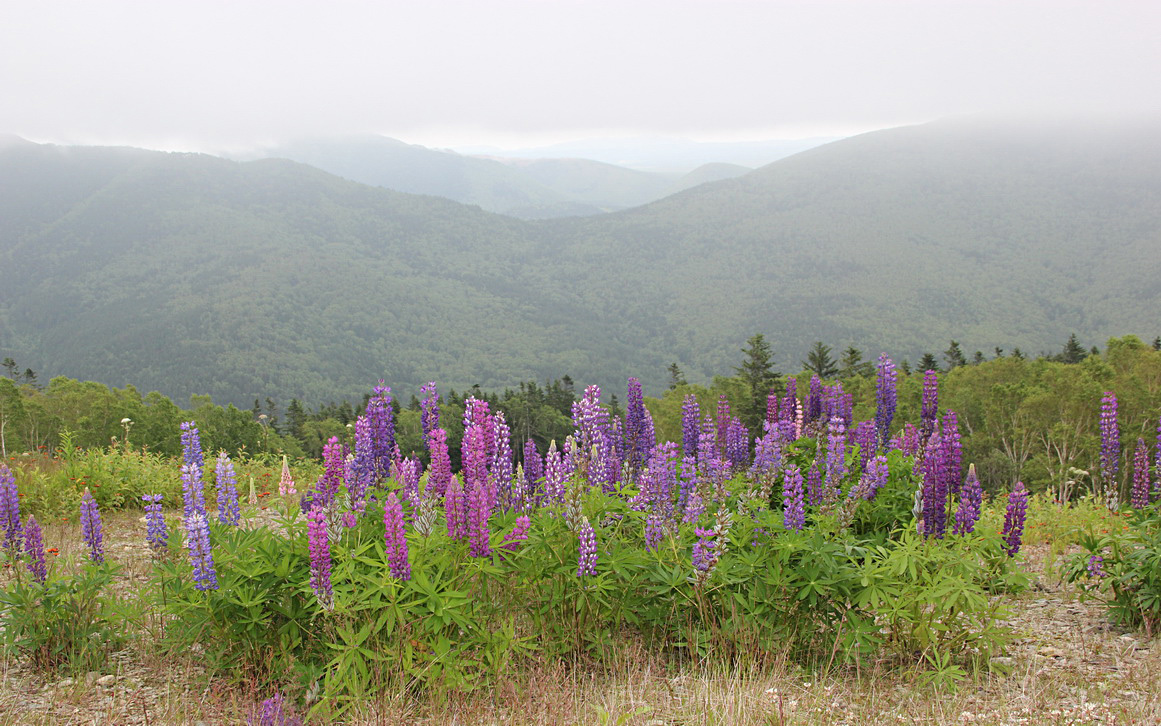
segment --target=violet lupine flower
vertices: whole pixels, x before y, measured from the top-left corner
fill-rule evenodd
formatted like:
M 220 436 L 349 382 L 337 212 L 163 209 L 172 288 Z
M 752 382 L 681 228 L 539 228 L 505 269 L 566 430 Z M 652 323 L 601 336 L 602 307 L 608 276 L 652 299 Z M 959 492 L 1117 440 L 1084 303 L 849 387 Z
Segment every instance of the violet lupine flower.
M 1100 467 L 1106 495 L 1110 507 L 1115 508 L 1118 492 L 1117 477 L 1121 452 L 1120 437 L 1117 415 L 1118 403 L 1114 392 L 1106 392 L 1102 399 L 1100 419 L 1101 442 Z
M 1155 464 L 1154 471 L 1155 481 L 1153 487 L 1153 499 L 1161 498 L 1161 418 L 1159 418 L 1157 430 L 1157 442 L 1155 456 Z
M 595 532 L 587 517 L 583 517 L 578 528 L 578 564 L 577 577 L 596 575 L 597 547 Z
M 402 506 L 395 492 L 390 492 L 387 497 L 384 506 L 385 550 L 389 568 L 392 576 L 402 581 L 408 581 L 411 577 L 411 572 L 408 560 L 408 547 L 405 530 Z
M 642 387 L 638 379 L 632 377 L 628 379 L 626 411 L 623 429 L 623 446 L 625 453 L 625 461 L 632 472 L 637 472 L 645 465 L 646 460 L 656 441 L 649 438 L 652 433 L 652 423 L 644 405 Z
M 698 447 L 698 469 L 707 478 L 712 478 L 710 472 L 716 469 L 718 460 L 716 445 L 717 437 L 713 418 L 706 414 L 702 423 Z
M 287 710 L 283 695 L 277 692 L 276 695 L 263 701 L 258 711 L 250 716 L 247 721 L 247 726 L 302 726 L 303 722 L 301 718 L 293 714 L 292 710 Z
M 1090 556 L 1087 568 L 1088 576 L 1093 579 L 1103 579 L 1106 574 L 1103 565 L 1103 557 L 1100 555 L 1094 554 Z
M 915 456 L 921 451 L 921 435 L 918 429 L 912 423 L 906 423 L 903 428 L 891 442 L 889 447 L 893 450 L 898 450 L 908 456 Z
M 897 396 L 895 366 L 884 351 L 879 358 L 877 367 L 876 408 L 875 424 L 878 434 L 878 443 L 885 448 L 890 439 L 890 428 L 896 410 Z
M 923 462 L 923 533 L 925 537 L 943 538 L 946 530 L 947 500 L 947 479 L 944 473 L 942 442 L 940 435 L 936 431 L 928 441 Z
M 797 396 L 797 385 L 796 378 L 792 377 L 788 377 L 786 381 L 785 392 L 779 407 L 779 415 L 782 420 L 787 421 L 795 421 L 799 414 L 799 404 Z
M 439 398 L 436 389 L 436 383 L 432 381 L 421 387 L 420 391 L 422 396 L 421 403 L 421 426 L 424 439 L 428 438 L 433 431 L 439 427 Z
M 954 533 L 960 535 L 972 533 L 981 513 L 982 499 L 982 488 L 975 470 L 974 463 L 969 468 L 966 481 L 959 494 L 959 505 L 955 516 Z
M 682 411 L 682 456 L 697 456 L 700 437 L 700 408 L 695 395 L 688 394 L 683 398 Z
M 98 506 L 89 489 L 86 487 L 80 505 L 80 517 L 82 532 L 82 539 L 89 548 L 90 558 L 93 562 L 100 564 L 104 562 L 103 540 L 102 525 Z
M 504 503 L 510 509 L 520 509 L 523 505 L 522 498 L 513 494 L 514 469 L 510 430 L 501 411 L 493 415 L 491 458 L 488 467 L 490 485 L 493 491 L 489 499 L 495 507 L 498 491 L 502 493 Z
M 292 477 L 288 462 L 288 457 L 283 455 L 282 470 L 279 482 L 279 494 L 282 496 L 297 494 L 296 490 L 295 483 Z
M 19 501 L 19 495 L 15 481 L 15 475 L 6 464 L 0 462 L 0 532 L 3 536 L 2 543 L 4 549 L 13 550 L 17 548 L 22 534 L 22 528 Z
M 779 397 L 774 388 L 771 388 L 767 394 L 766 405 L 766 414 L 763 426 L 764 430 L 769 431 L 775 422 L 779 420 Z
M 218 582 L 213 558 L 209 532 L 209 523 L 205 516 L 199 513 L 194 513 L 186 522 L 187 535 L 186 542 L 192 568 L 195 588 L 200 591 L 214 590 L 218 589 Z
M 880 489 L 887 483 L 889 476 L 889 469 L 886 456 L 879 454 L 870 459 L 864 468 L 864 472 L 857 488 L 862 498 L 869 501 L 874 499 Z M 852 488 L 853 493 L 856 488 Z
M 1009 496 L 1002 536 L 1006 543 L 1009 556 L 1013 557 L 1019 552 L 1022 542 L 1022 534 L 1024 526 L 1028 501 L 1028 494 L 1022 482 L 1018 482 Z
M 380 479 L 379 463 L 376 458 L 376 450 L 370 418 L 366 415 L 359 415 L 355 423 L 355 451 L 349 467 L 344 476 L 352 502 L 362 502 L 369 487 L 379 483 Z
M 824 500 L 833 501 L 839 496 L 842 481 L 846 475 L 846 465 L 845 461 L 846 447 L 846 434 L 843 422 L 840 418 L 835 417 L 830 420 L 828 427 Z
M 816 458 L 812 463 L 808 471 L 806 479 L 806 490 L 808 502 L 811 506 L 818 506 L 823 502 L 824 496 L 822 481 L 822 474 Z
M 191 421 L 187 421 L 180 424 L 181 434 L 181 441 L 183 448 L 183 460 L 186 465 L 195 465 L 200 469 L 204 469 L 204 461 L 200 441 L 200 436 L 195 422 Z
M 697 483 L 697 467 L 695 455 L 685 455 L 682 460 L 679 480 L 678 507 L 678 511 L 684 514 L 687 510 L 690 495 L 696 491 Z
M 941 443 L 942 469 L 946 482 L 945 486 L 950 496 L 958 495 L 962 480 L 962 448 L 957 416 L 954 411 L 948 410 L 942 421 L 941 434 Z
M 530 519 L 528 515 L 521 515 L 516 519 L 511 531 L 504 536 L 500 549 L 509 552 L 514 552 L 518 550 L 521 543 L 527 540 L 530 527 Z
M 181 437 L 183 448 L 183 463 L 180 470 L 183 490 L 183 514 L 186 519 L 196 513 L 205 516 L 206 511 L 202 478 L 204 463 L 200 442 L 200 435 L 193 421 L 181 423 Z
M 365 414 L 370 422 L 373 460 L 374 481 L 380 482 L 390 477 L 390 467 L 396 444 L 395 437 L 395 416 L 391 398 L 391 389 L 380 381 L 378 386 L 374 387 L 373 394 L 366 405 Z
M 1143 438 L 1139 438 L 1134 458 L 1133 482 L 1131 496 L 1131 506 L 1136 509 L 1142 509 L 1149 505 L 1149 494 L 1150 478 L 1148 448 Z
M 544 476 L 544 462 L 537 449 L 535 441 L 529 437 L 524 445 L 522 457 L 527 496 L 533 496 L 537 489 L 536 483 Z
M 691 559 L 694 569 L 701 573 L 707 573 L 712 570 L 718 559 L 715 537 L 716 533 L 714 529 L 695 528 L 695 533 L 698 539 L 693 545 Z
M 649 505 L 652 511 L 665 521 L 672 519 L 674 512 L 673 498 L 674 492 L 678 487 L 677 468 L 677 445 L 668 441 L 655 446 L 650 454 L 648 462 L 648 473 L 650 481 L 649 492 Z
M 483 463 L 485 430 L 475 425 L 469 429 L 465 445 L 464 460 L 467 529 L 471 557 L 488 557 L 491 553 L 489 520 L 493 505 L 490 478 Z
M 458 477 L 453 476 L 445 494 L 445 518 L 449 539 L 460 540 L 467 538 L 467 504 L 464 489 Z
M 782 441 L 776 430 L 767 433 L 756 440 L 754 458 L 749 470 L 751 478 L 756 482 L 769 483 L 781 465 L 782 461 Z
M 428 449 L 430 454 L 430 470 L 427 487 L 428 496 L 444 496 L 452 479 L 450 456 L 447 441 L 447 432 L 441 428 L 435 428 L 427 438 Z
M 41 528 L 34 516 L 30 514 L 26 525 L 23 529 L 25 558 L 27 567 L 35 581 L 40 584 L 44 584 L 47 578 L 47 568 Z
M 688 495 L 682 520 L 685 524 L 695 524 L 699 521 L 705 510 L 705 506 L 701 496 L 696 490 L 691 490 Z
M 749 433 L 743 422 L 738 417 L 731 417 L 726 434 L 726 457 L 735 472 L 744 470 L 749 465 Z
M 404 497 L 414 506 L 418 506 L 420 495 L 419 487 L 422 474 L 422 464 L 418 459 L 406 458 L 401 462 L 398 474 L 401 487 Z
M 858 470 L 864 470 L 871 457 L 875 455 L 879 448 L 877 438 L 878 434 L 875 422 L 869 420 L 859 422 L 854 429 L 852 439 L 858 447 Z
M 800 469 L 795 465 L 791 465 L 786 468 L 783 478 L 783 499 L 784 527 L 788 530 L 801 531 L 805 524 L 805 507 L 803 485 L 803 479 Z
M 586 388 L 581 400 L 572 404 L 572 417 L 575 428 L 575 448 L 572 452 L 574 469 L 583 469 L 591 485 L 600 484 L 604 490 L 611 490 L 616 480 L 610 478 L 610 459 L 615 459 L 612 452 L 613 442 L 609 423 L 608 412 L 599 404 L 600 390 L 597 385 L 591 385 Z
M 565 483 L 568 476 L 562 454 L 558 451 L 555 440 L 552 440 L 545 456 L 544 475 L 544 504 L 549 505 L 562 503 L 565 496 Z
M 805 418 L 806 422 L 812 424 L 818 421 L 822 414 L 823 408 L 823 386 L 821 378 L 817 375 L 812 375 L 809 386 L 809 391 L 805 414 Z
M 236 475 L 231 460 L 225 452 L 221 452 L 216 462 L 216 472 L 217 498 L 219 522 L 224 525 L 238 526 L 240 522 L 240 511 L 238 501 L 238 493 L 236 487 Z
M 307 514 L 308 544 L 311 574 L 310 579 L 311 588 L 325 609 L 330 609 L 333 601 L 333 592 L 331 580 L 331 557 L 326 518 L 323 508 L 315 506 Z
M 924 379 L 922 392 L 920 422 L 920 435 L 924 443 L 933 434 L 938 416 L 938 377 L 936 372 L 928 369 L 924 374 Z
M 324 472 L 317 481 L 313 490 L 310 494 L 311 508 L 320 506 L 327 507 L 333 502 L 343 482 L 345 467 L 345 457 L 343 453 L 343 447 L 339 444 L 338 437 L 331 437 L 323 449 L 324 467 Z
M 655 511 L 651 511 L 646 518 L 644 529 L 644 540 L 645 550 L 650 553 L 656 552 L 665 534 L 666 528 L 665 521 L 661 515 Z
M 147 530 L 146 539 L 149 546 L 157 553 L 163 552 L 167 548 L 168 540 L 167 526 L 163 514 L 161 502 L 163 498 L 162 494 L 142 495 L 143 502 L 147 502 L 144 506 Z
M 719 396 L 716 414 L 716 418 L 713 420 L 715 437 L 714 443 L 716 454 L 719 459 L 726 459 L 726 436 L 730 421 L 732 417 L 730 404 L 727 397 L 723 394 Z

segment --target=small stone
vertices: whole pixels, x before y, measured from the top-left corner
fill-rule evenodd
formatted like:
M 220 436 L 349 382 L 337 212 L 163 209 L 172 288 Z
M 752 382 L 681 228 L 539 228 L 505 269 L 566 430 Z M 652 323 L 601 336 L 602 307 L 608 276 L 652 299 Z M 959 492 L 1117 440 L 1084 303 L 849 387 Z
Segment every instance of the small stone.
M 86 674 L 85 679 L 85 683 L 86 687 L 92 686 L 101 675 L 95 671 L 91 671 Z
M 71 687 L 74 683 L 74 679 L 70 678 L 65 678 L 55 684 L 55 688 L 67 688 Z
M 96 684 L 100 686 L 106 687 L 111 686 L 115 683 L 117 679 L 115 675 L 110 674 L 101 677 L 97 679 Z
M 1063 658 L 1065 655 L 1063 651 L 1052 646 L 1043 646 L 1038 651 L 1038 655 L 1055 658 Z

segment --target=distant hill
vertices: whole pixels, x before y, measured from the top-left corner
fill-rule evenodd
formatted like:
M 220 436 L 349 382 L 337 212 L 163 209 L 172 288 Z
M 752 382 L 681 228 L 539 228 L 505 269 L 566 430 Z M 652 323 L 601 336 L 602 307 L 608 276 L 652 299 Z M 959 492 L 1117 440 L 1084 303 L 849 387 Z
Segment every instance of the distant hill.
M 813 341 L 861 348 L 869 359 L 886 349 L 898 360 L 940 351 L 955 337 L 967 352 L 1019 346 L 1028 351 L 1057 350 L 1074 331 L 1086 345 L 1130 332 L 1152 338 L 1161 327 L 1161 124 L 945 122 L 867 134 L 818 147 L 738 177 L 709 182 L 643 206 L 594 217 L 523 221 L 430 196 L 405 194 L 343 180 L 302 164 L 275 160 L 240 163 L 207 156 L 109 148 L 65 148 L 25 143 L 0 144 L 0 354 L 41 372 L 158 389 L 180 401 L 198 391 L 247 407 L 256 396 L 316 402 L 357 396 L 382 377 L 405 397 L 431 378 L 460 390 L 474 383 L 493 388 L 566 374 L 619 391 L 628 375 L 638 375 L 652 394 L 663 388 L 668 364 L 676 361 L 693 381 L 732 371 L 747 336 L 765 332 L 784 371 L 794 370 Z

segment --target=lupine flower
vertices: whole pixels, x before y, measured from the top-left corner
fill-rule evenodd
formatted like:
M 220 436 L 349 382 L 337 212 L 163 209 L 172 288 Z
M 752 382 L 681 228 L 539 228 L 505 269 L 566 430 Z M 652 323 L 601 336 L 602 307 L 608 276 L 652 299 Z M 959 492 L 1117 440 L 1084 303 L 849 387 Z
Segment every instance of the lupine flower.
M 428 480 L 427 489 L 429 496 L 444 496 L 452 479 L 450 457 L 447 442 L 447 432 L 441 428 L 435 428 L 427 438 L 428 447 L 430 454 L 430 472 Z
M 583 517 L 578 528 L 578 565 L 577 576 L 582 577 L 596 574 L 597 548 L 595 532 L 587 517 Z
M 679 488 L 678 499 L 678 509 L 683 515 L 687 511 L 690 495 L 696 491 L 697 483 L 697 468 L 695 455 L 687 455 L 682 458 L 680 476 L 678 483 Z
M 238 493 L 236 487 L 236 475 L 231 461 L 227 453 L 223 452 L 217 457 L 216 468 L 216 480 L 219 523 L 236 527 L 240 521 L 240 511 L 238 501 Z
M 857 470 L 863 470 L 872 456 L 879 450 L 878 437 L 875 421 L 866 420 L 858 423 L 853 430 L 853 441 L 858 447 L 858 457 Z
M 749 433 L 743 422 L 738 417 L 730 417 L 726 433 L 726 457 L 735 472 L 744 470 L 749 465 Z
M 1103 557 L 1096 554 L 1090 556 L 1087 568 L 1088 576 L 1093 579 L 1103 579 L 1106 573 L 1105 573 L 1103 565 Z
M 494 507 L 497 502 L 497 491 L 502 495 L 504 504 L 510 509 L 523 507 L 523 500 L 513 492 L 514 470 L 509 428 L 505 420 L 503 412 L 497 412 L 493 417 L 491 454 L 488 466 L 490 492 L 488 498 L 489 506 Z
M 1018 482 L 1009 496 L 1002 535 L 1006 543 L 1009 556 L 1014 556 L 1019 552 L 1022 542 L 1022 536 L 1025 520 L 1028 501 L 1028 494 L 1022 482 Z
M 411 572 L 408 560 L 408 547 L 405 530 L 402 506 L 395 492 L 391 492 L 387 497 L 384 507 L 385 541 L 386 556 L 391 574 L 397 579 L 407 582 L 411 577 Z
M 1155 454 L 1155 464 L 1154 471 L 1155 481 L 1153 487 L 1153 499 L 1161 498 L 1161 418 L 1159 418 L 1157 430 L 1157 442 Z
M 797 385 L 796 378 L 792 377 L 788 377 L 786 382 L 785 391 L 779 410 L 779 415 L 782 420 L 787 421 L 794 421 L 798 418 L 799 412 L 799 404 L 797 396 Z
M 467 532 L 469 543 L 469 551 L 472 557 L 486 557 L 491 555 L 489 518 L 491 513 L 491 503 L 489 495 L 487 480 L 480 484 L 474 484 L 468 487 L 466 492 L 467 502 Z
M 303 722 L 301 718 L 295 715 L 292 710 L 286 706 L 283 694 L 277 693 L 272 697 L 263 701 L 259 709 L 248 718 L 247 722 L 248 726 L 302 726 Z
M 536 497 L 538 488 L 537 483 L 544 475 L 544 465 L 542 457 L 538 453 L 534 439 L 528 438 L 525 443 L 522 456 L 523 466 L 524 490 L 523 496 L 530 504 Z
M 355 452 L 349 461 L 343 477 L 353 504 L 362 502 L 365 498 L 367 489 L 373 485 L 377 485 L 385 474 L 380 468 L 382 463 L 376 457 L 376 450 L 370 418 L 366 415 L 359 415 L 355 423 Z
M 333 601 L 333 593 L 331 581 L 331 557 L 325 512 L 321 507 L 314 507 L 307 513 L 308 543 L 311 575 L 310 582 L 312 589 L 325 609 L 330 609 Z
M 143 495 L 144 506 L 147 530 L 146 535 L 147 543 L 156 552 L 162 552 L 167 548 L 168 534 L 166 523 L 163 515 L 161 502 L 163 497 L 160 493 L 151 495 Z
M 651 511 L 647 516 L 644 528 L 644 538 L 645 550 L 651 553 L 656 551 L 665 533 L 666 529 L 665 523 L 662 517 L 655 511 Z
M 654 433 L 651 419 L 644 405 L 642 387 L 639 379 L 630 377 L 628 381 L 626 410 L 622 436 L 623 446 L 625 453 L 625 461 L 631 471 L 635 473 L 645 465 L 648 456 L 656 441 L 651 439 Z
M 557 448 L 555 440 L 553 440 L 550 445 L 545 457 L 544 478 L 544 501 L 545 505 L 558 504 L 564 501 L 565 493 L 565 483 L 567 476 L 562 455 Z
M 2 535 L 2 545 L 4 549 L 15 550 L 18 546 L 22 532 L 22 528 L 19 501 L 19 495 L 15 481 L 15 476 L 6 464 L 0 462 L 0 535 Z
M 695 528 L 695 533 L 698 539 L 693 546 L 691 559 L 694 569 L 701 573 L 707 573 L 713 568 L 717 561 L 715 542 L 716 531 L 712 529 Z
M 1139 438 L 1137 447 L 1134 456 L 1134 463 L 1133 482 L 1131 496 L 1131 504 L 1133 508 L 1141 509 L 1149 505 L 1149 496 L 1150 478 L 1148 448 L 1143 438 Z
M 982 499 L 982 488 L 975 470 L 974 463 L 969 468 L 966 481 L 960 492 L 959 506 L 955 515 L 954 534 L 961 535 L 972 533 L 981 513 Z
M 922 465 L 923 471 L 923 533 L 925 537 L 943 538 L 946 530 L 947 504 L 947 479 L 944 473 L 942 441 L 937 431 L 928 441 Z
M 436 383 L 432 381 L 421 387 L 421 427 L 425 441 L 435 429 L 439 428 L 439 417 L 438 394 L 436 390 Z
M 186 462 L 181 465 L 180 470 L 183 492 L 183 514 L 186 519 L 194 514 L 205 516 L 205 504 L 202 477 L 202 470 L 200 465 Z
M 820 419 L 822 414 L 823 404 L 823 386 L 821 378 L 817 375 L 812 375 L 809 386 L 809 392 L 805 415 L 805 420 L 812 424 Z
M 371 433 L 373 467 L 375 474 L 375 482 L 381 482 L 389 477 L 392 457 L 396 448 L 394 411 L 391 400 L 391 389 L 385 386 L 382 380 L 378 386 L 374 387 L 372 396 L 368 401 L 365 412 L 370 425 Z
M 716 447 L 717 437 L 713 418 L 708 415 L 703 419 L 698 449 L 698 469 L 706 479 L 712 479 L 719 467 L 719 460 Z
M 776 432 L 769 432 L 756 440 L 754 459 L 749 471 L 751 478 L 768 492 L 775 476 L 782 463 L 782 447 L 780 438 Z
M 945 487 L 951 497 L 959 494 L 961 483 L 962 459 L 962 449 L 957 417 L 954 411 L 948 410 L 943 419 L 940 433 L 941 439 L 942 472 L 945 479 Z
M 773 424 L 779 420 L 779 398 L 774 388 L 771 388 L 767 394 L 766 405 L 766 416 L 763 425 L 764 430 L 769 431 Z
M 1106 392 L 1102 399 L 1100 419 L 1101 447 L 1100 466 L 1107 496 L 1114 502 L 1116 494 L 1116 477 L 1119 470 L 1119 463 L 1121 451 L 1119 428 L 1117 417 L 1118 402 L 1114 392 Z
M 700 409 L 696 396 L 688 394 L 683 398 L 682 411 L 682 456 L 697 456 L 700 437 Z
M 288 464 L 288 459 L 285 454 L 283 457 L 281 477 L 279 483 L 279 494 L 282 496 L 297 494 L 294 481 Z
M 195 422 L 191 421 L 187 421 L 180 424 L 181 434 L 181 440 L 183 448 L 183 460 L 185 464 L 198 467 L 200 469 L 204 468 L 204 462 L 200 442 L 200 436 Z
M 865 500 L 873 500 L 879 490 L 887 483 L 889 476 L 889 469 L 886 456 L 879 454 L 868 461 L 858 487 L 859 492 Z
M 682 521 L 688 524 L 696 524 L 704 513 L 705 509 L 705 505 L 699 492 L 695 490 L 691 490 L 687 498 Z
M 572 452 L 574 458 L 572 463 L 574 468 L 583 468 L 590 484 L 599 485 L 606 491 L 612 491 L 620 467 L 614 449 L 614 441 L 607 411 L 599 404 L 600 390 L 597 385 L 591 385 L 586 388 L 581 400 L 572 404 L 572 416 L 575 428 L 576 448 Z
M 718 457 L 723 460 L 727 458 L 726 451 L 726 440 L 729 424 L 732 417 L 730 404 L 727 397 L 723 394 L 719 396 L 716 417 L 714 420 L 715 444 L 715 450 Z
M 82 539 L 89 548 L 90 558 L 93 562 L 100 564 L 104 562 L 102 523 L 97 503 L 87 487 L 82 497 L 80 508 L 80 518 L 82 530 Z
M 818 465 L 818 461 L 816 458 L 812 463 L 808 471 L 806 479 L 806 491 L 808 503 L 812 506 L 817 506 L 822 503 L 824 496 L 822 481 L 822 475 Z
M 924 443 L 933 433 L 938 415 L 938 377 L 936 371 L 929 370 L 924 373 L 924 378 L 921 403 L 920 426 L 920 432 L 921 438 Z
M 520 543 L 527 540 L 530 527 L 530 519 L 528 515 L 521 515 L 516 519 L 512 530 L 504 536 L 503 542 L 500 546 L 500 549 L 510 552 L 514 552 L 518 550 Z
M 788 530 L 801 531 L 805 524 L 805 507 L 803 487 L 803 477 L 797 465 L 790 465 L 785 471 L 783 479 L 783 499 L 784 527 Z
M 647 469 L 641 481 L 641 496 L 643 507 L 655 513 L 665 522 L 673 517 L 673 491 L 678 487 L 676 466 L 677 446 L 670 441 L 655 446 L 649 456 Z
M 324 471 L 316 483 L 313 491 L 310 496 L 311 505 L 307 508 L 327 507 L 333 502 L 344 480 L 345 466 L 345 457 L 343 453 L 343 448 L 340 444 L 337 437 L 331 437 L 323 448 Z
M 41 529 L 34 516 L 30 514 L 26 525 L 23 530 L 26 565 L 36 582 L 41 584 L 45 583 L 47 576 L 47 567 Z
M 889 447 L 893 450 L 898 450 L 908 456 L 916 456 L 921 449 L 921 436 L 919 431 L 912 423 L 906 423 L 903 428 L 891 442 Z
M 403 495 L 414 506 L 418 506 L 420 495 L 419 487 L 422 474 L 422 463 L 416 458 L 404 458 L 400 464 L 398 474 L 399 481 Z
M 877 375 L 876 400 L 877 404 L 875 422 L 879 445 L 885 447 L 890 439 L 890 428 L 896 409 L 897 400 L 895 366 L 885 352 L 878 358 Z
M 846 451 L 846 434 L 843 422 L 840 418 L 834 417 L 829 421 L 827 444 L 825 487 L 823 497 L 828 501 L 833 501 L 838 497 L 842 481 L 846 475 L 845 455 Z
M 464 488 L 458 477 L 453 476 L 445 494 L 445 518 L 447 527 L 448 537 L 455 540 L 461 540 L 467 538 L 467 505 Z
M 192 566 L 195 588 L 200 591 L 214 590 L 218 589 L 218 582 L 212 552 L 209 534 L 209 525 L 205 516 L 195 513 L 186 521 L 187 535 L 187 546 Z

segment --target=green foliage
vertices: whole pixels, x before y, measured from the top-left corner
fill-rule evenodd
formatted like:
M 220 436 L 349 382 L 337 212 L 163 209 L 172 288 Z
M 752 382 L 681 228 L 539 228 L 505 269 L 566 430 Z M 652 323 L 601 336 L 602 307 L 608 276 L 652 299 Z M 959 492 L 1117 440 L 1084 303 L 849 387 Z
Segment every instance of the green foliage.
M 0 591 L 0 622 L 3 626 L 0 642 L 25 658 L 42 671 L 63 671 L 72 674 L 106 670 L 109 654 L 121 648 L 128 636 L 127 628 L 134 616 L 107 591 L 116 573 L 116 566 L 108 564 L 94 565 L 89 563 L 73 575 L 59 578 L 51 576 L 45 584 L 27 582 L 21 577 Z
M 1143 627 L 1149 637 L 1161 631 L 1161 520 L 1156 503 L 1144 510 L 1125 514 L 1126 525 L 1119 527 L 1115 523 L 1101 532 L 1091 531 L 1079 541 L 1084 551 L 1075 554 L 1065 562 L 1063 572 L 1068 581 L 1082 585 L 1082 591 L 1095 596 L 1107 594 L 1107 607 L 1114 621 L 1133 627 Z M 1100 558 L 1099 571 L 1094 564 L 1094 558 Z

